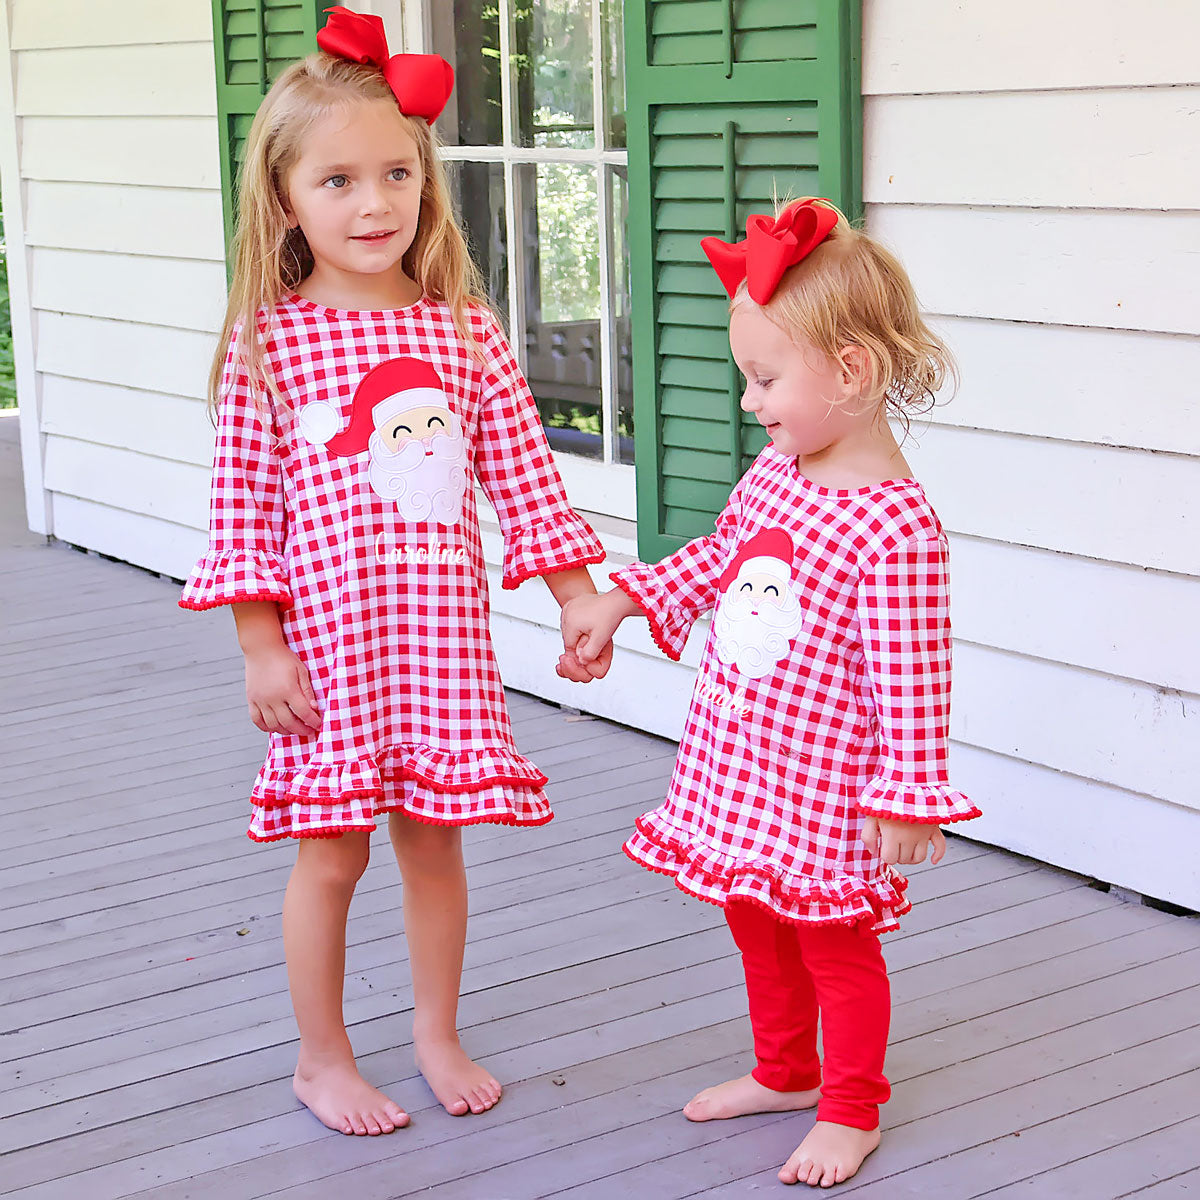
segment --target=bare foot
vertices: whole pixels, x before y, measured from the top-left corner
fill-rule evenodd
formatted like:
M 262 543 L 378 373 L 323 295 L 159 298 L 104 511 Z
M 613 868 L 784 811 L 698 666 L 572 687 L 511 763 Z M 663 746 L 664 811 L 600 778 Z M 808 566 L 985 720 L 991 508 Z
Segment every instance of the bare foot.
M 696 1095 L 683 1109 L 683 1114 L 690 1120 L 698 1122 L 731 1118 L 756 1113 L 790 1111 L 815 1107 L 820 1097 L 819 1089 L 791 1092 L 779 1092 L 768 1089 L 749 1074 L 706 1089 Z
M 294 1074 L 293 1087 L 297 1097 L 326 1127 L 349 1135 L 379 1135 L 407 1125 L 410 1118 L 406 1112 L 361 1077 L 352 1058 L 321 1062 L 311 1059 L 302 1059 Z
M 818 1121 L 778 1174 L 779 1179 L 786 1184 L 800 1183 L 827 1188 L 851 1178 L 856 1173 L 867 1156 L 876 1149 L 880 1142 L 880 1129 L 868 1131 L 824 1121 Z
M 468 1057 L 456 1038 L 422 1040 L 418 1046 L 414 1038 L 416 1065 L 439 1101 L 450 1115 L 461 1116 L 468 1112 L 480 1114 L 494 1106 L 501 1097 L 502 1086 L 484 1069 Z

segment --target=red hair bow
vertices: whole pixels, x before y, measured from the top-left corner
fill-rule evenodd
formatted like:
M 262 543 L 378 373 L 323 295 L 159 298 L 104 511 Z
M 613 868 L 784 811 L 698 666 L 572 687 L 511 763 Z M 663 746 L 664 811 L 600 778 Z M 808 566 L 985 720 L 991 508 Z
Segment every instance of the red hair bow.
M 747 293 L 756 304 L 765 305 L 773 295 L 785 271 L 802 260 L 826 238 L 837 223 L 839 214 L 828 202 L 817 198 L 806 198 L 789 205 L 776 219 L 758 213 L 747 218 L 746 239 L 736 243 L 729 243 L 712 236 L 702 239 L 701 245 L 731 299 L 744 279 L 747 284 Z
M 318 46 L 326 53 L 380 69 L 405 115 L 420 117 L 431 123 L 440 115 L 452 91 L 454 79 L 453 67 L 439 55 L 409 54 L 389 55 L 382 19 L 375 15 L 359 14 L 339 6 L 324 10 L 329 14 L 326 26 L 316 34 Z

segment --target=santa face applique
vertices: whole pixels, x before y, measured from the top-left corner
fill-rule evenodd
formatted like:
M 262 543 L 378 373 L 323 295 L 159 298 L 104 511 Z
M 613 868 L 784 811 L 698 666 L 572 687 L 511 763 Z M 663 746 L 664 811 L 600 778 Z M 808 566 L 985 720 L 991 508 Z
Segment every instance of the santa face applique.
M 467 450 L 460 419 L 450 408 L 440 377 L 428 363 L 412 358 L 395 358 L 380 364 L 362 377 L 352 399 L 350 424 L 338 434 L 340 416 L 335 406 L 319 400 L 308 403 L 299 412 L 299 428 L 305 439 L 343 457 L 371 452 L 366 471 L 368 484 L 379 497 L 394 501 L 403 520 L 454 526 L 460 521 L 467 487 Z
M 792 586 L 792 563 L 794 548 L 790 536 L 782 529 L 767 529 L 759 532 L 740 548 L 720 580 L 721 597 L 713 619 L 716 653 L 720 662 L 755 680 L 767 677 L 790 652 L 792 642 L 802 627 L 803 621 L 799 600 Z

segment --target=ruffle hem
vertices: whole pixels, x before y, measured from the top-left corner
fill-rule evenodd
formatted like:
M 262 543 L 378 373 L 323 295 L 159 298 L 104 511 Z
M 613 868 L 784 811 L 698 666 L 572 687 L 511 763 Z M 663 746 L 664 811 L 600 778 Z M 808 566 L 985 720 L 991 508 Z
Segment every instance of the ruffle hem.
M 946 785 L 918 785 L 893 780 L 884 775 L 871 781 L 858 799 L 857 806 L 862 813 L 873 817 L 919 824 L 943 825 L 976 818 L 982 815 L 982 811 L 965 795 Z
M 900 917 L 912 909 L 905 893 L 909 881 L 885 863 L 878 878 L 870 881 L 847 874 L 819 880 L 787 872 L 766 861 L 742 861 L 676 836 L 665 823 L 648 813 L 637 820 L 635 832 L 624 845 L 625 854 L 643 867 L 673 877 L 677 886 L 692 897 L 722 907 L 733 898 L 753 902 L 786 922 L 813 924 L 867 924 L 875 933 L 897 929 Z
M 350 830 L 374 830 L 378 814 L 396 810 L 425 823 L 456 826 L 479 823 L 538 825 L 550 822 L 554 814 L 543 790 L 548 777 L 515 751 L 494 747 L 457 754 L 423 745 L 389 746 L 378 755 L 346 763 L 311 762 L 300 769 L 262 767 L 251 795 L 254 812 L 248 836 L 261 842 L 287 837 L 333 837 Z
M 610 574 L 609 579 L 641 608 L 647 617 L 650 633 L 656 645 L 672 661 L 679 660 L 695 621 L 670 604 L 651 568 L 645 564 L 636 563 Z
M 603 562 L 606 554 L 597 536 L 588 524 L 574 512 L 567 511 L 552 520 L 542 519 L 506 534 L 501 588 L 511 591 L 528 579 L 582 566 Z
M 272 551 L 239 548 L 220 551 L 209 550 L 199 561 L 191 572 L 178 602 L 180 607 L 198 611 L 245 601 L 274 601 L 285 607 L 291 607 L 293 601 L 282 556 Z

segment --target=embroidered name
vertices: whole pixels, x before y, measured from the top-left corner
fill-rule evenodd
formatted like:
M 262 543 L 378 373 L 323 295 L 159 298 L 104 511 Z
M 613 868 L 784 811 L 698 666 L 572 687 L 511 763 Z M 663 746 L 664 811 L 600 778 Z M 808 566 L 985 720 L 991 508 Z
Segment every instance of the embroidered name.
M 380 533 L 376 540 L 375 552 L 377 561 L 385 565 L 419 565 L 444 564 L 465 565 L 467 561 L 466 547 L 453 547 L 434 543 L 427 545 L 402 544 L 389 546 L 384 533 Z
M 744 688 L 732 692 L 702 680 L 697 687 L 697 698 L 714 706 L 737 714 L 743 717 L 748 717 L 752 711 L 746 700 L 746 694 Z

